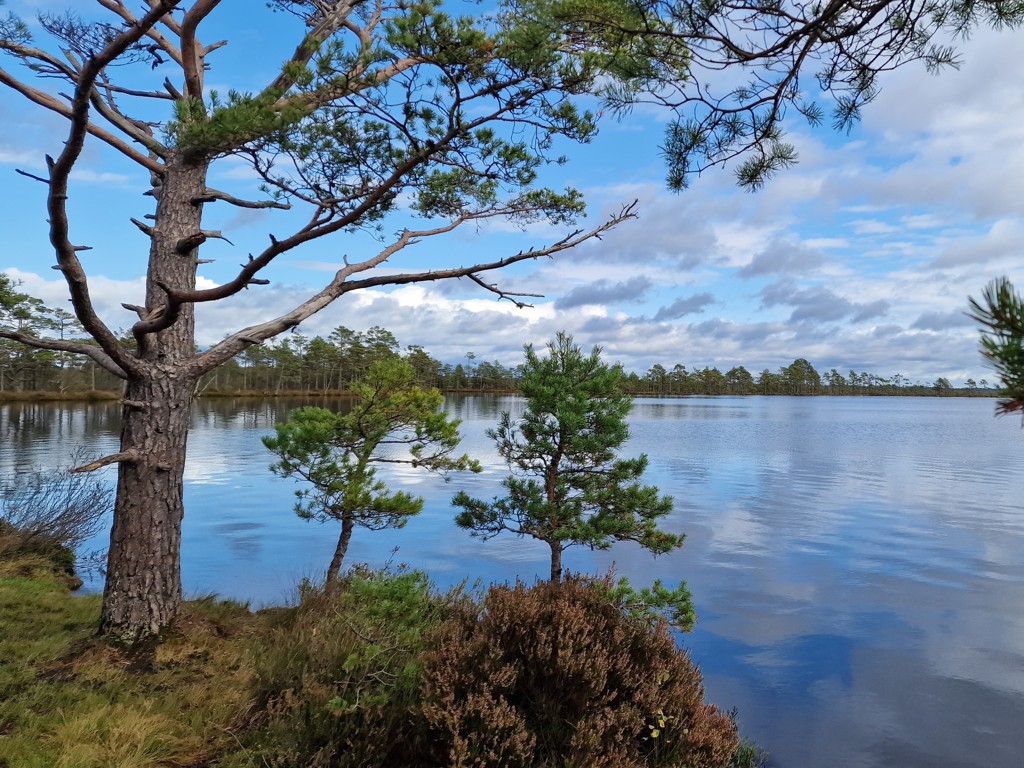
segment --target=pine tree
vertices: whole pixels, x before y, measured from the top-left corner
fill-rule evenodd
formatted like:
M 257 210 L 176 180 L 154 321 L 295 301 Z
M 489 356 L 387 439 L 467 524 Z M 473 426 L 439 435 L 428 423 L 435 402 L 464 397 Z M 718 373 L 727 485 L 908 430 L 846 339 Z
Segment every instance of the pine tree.
M 563 550 L 574 545 L 605 549 L 616 541 L 634 541 L 657 554 L 681 546 L 684 537 L 659 530 L 656 522 L 672 511 L 672 498 L 659 495 L 657 488 L 639 482 L 649 463 L 645 455 L 630 459 L 619 459 L 617 453 L 629 436 L 627 420 L 632 400 L 622 389 L 622 368 L 603 363 L 599 347 L 586 356 L 567 334 L 561 333 L 547 345 L 548 356 L 542 357 L 528 344 L 520 385 L 527 410 L 517 418 L 504 411 L 497 428 L 488 432 L 512 473 L 502 482 L 507 495 L 486 502 L 460 491 L 452 500 L 462 510 L 456 518 L 457 524 L 485 540 L 506 531 L 544 541 L 551 552 L 550 580 L 561 580 Z
M 402 527 L 423 508 L 423 499 L 403 491 L 393 491 L 376 476 L 376 467 L 382 464 L 402 464 L 437 473 L 459 470 L 479 471 L 479 465 L 467 455 L 453 456 L 460 441 L 459 420 L 449 420 L 441 408 L 443 397 L 437 389 L 423 389 L 415 385 L 415 369 L 406 361 L 382 360 L 371 365 L 365 378 L 352 387 L 356 400 L 347 413 L 309 406 L 292 411 L 288 420 L 276 426 L 276 435 L 263 437 L 264 445 L 279 457 L 270 470 L 283 477 L 297 477 L 313 487 L 298 490 L 295 510 L 300 517 L 324 522 L 333 520 L 341 523 L 341 531 L 324 583 L 329 590 L 335 585 L 355 526 L 375 530 Z

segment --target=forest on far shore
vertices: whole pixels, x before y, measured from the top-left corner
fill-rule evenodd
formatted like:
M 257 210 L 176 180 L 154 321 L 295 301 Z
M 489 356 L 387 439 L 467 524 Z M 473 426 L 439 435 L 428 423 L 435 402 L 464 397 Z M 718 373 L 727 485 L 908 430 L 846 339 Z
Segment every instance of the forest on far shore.
M 508 392 L 518 390 L 519 368 L 485 360 L 469 351 L 459 363 L 441 362 L 417 344 L 402 348 L 393 333 L 376 325 L 363 333 L 340 326 L 326 337 L 309 338 L 297 332 L 249 349 L 203 378 L 198 391 L 205 396 L 247 394 L 266 396 L 328 394 L 348 391 L 352 383 L 363 378 L 370 365 L 377 360 L 402 357 L 413 365 L 421 386 L 464 392 Z M 886 376 L 852 370 L 819 372 L 809 361 L 800 357 L 788 365 L 755 373 L 740 365 L 723 372 L 718 367 L 689 368 L 682 364 L 656 364 L 644 373 L 627 371 L 623 380 L 629 394 L 659 396 L 712 395 L 838 395 L 993 396 L 996 392 L 986 380 L 968 379 L 963 387 L 954 387 L 948 379 L 940 377 L 931 382 L 914 381 L 898 373 Z M 120 392 L 121 382 L 90 360 L 61 352 L 34 349 L 6 340 L 0 340 L 0 399 L 72 398 L 88 394 Z M 76 319 L 68 313 L 39 308 L 36 332 L 61 338 L 79 338 Z

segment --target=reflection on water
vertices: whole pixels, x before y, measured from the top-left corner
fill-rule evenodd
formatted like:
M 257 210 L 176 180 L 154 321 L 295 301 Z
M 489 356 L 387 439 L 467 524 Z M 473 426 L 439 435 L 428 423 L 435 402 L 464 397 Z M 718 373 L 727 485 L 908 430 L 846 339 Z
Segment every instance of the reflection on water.
M 1021 514 L 1023 435 L 1014 419 L 992 419 L 992 401 L 900 398 L 751 398 L 639 399 L 633 413 L 631 450 L 651 456 L 650 480 L 677 499 L 668 527 L 688 534 L 684 550 L 656 559 L 634 546 L 618 546 L 603 554 L 569 549 L 566 564 L 585 571 L 615 567 L 638 582 L 688 579 L 702 619 L 687 642 L 704 671 L 710 698 L 726 707 L 737 706 L 746 732 L 773 752 L 773 765 L 792 767 L 1021 766 L 1024 741 L 1024 518 Z M 196 404 L 187 470 L 183 573 L 189 593 L 215 592 L 264 604 L 290 599 L 297 579 L 323 573 L 336 538 L 333 527 L 301 522 L 292 513 L 295 485 L 266 471 L 271 457 L 259 441 L 295 402 L 210 399 Z M 453 527 L 448 499 L 458 488 L 483 497 L 495 495 L 504 472 L 486 432 L 502 409 L 522 407 L 514 397 L 451 398 L 448 409 L 464 421 L 465 449 L 484 461 L 485 473 L 444 481 L 407 472 L 386 476 L 428 498 L 424 513 L 399 532 L 356 531 L 350 550 L 351 562 L 405 562 L 426 570 L 442 585 L 467 579 L 503 580 L 547 574 L 544 545 L 500 537 L 484 544 Z M 116 450 L 118 406 L 0 405 L 0 473 L 65 462 L 75 443 L 98 455 Z
M 91 449 L 94 444 L 99 450 L 117 444 L 117 432 L 120 422 L 120 406 L 108 403 L 88 405 L 61 403 L 16 403 L 0 405 L 0 474 L 19 473 L 68 464 L 77 445 L 85 444 Z

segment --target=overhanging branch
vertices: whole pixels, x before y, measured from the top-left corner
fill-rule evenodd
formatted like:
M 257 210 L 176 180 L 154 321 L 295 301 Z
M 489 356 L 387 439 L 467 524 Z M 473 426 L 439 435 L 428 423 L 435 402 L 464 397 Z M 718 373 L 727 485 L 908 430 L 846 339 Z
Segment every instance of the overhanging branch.
M 462 277 L 476 276 L 476 281 L 492 292 L 503 293 L 499 287 L 490 287 L 479 278 L 479 273 L 503 268 L 519 262 L 550 256 L 575 247 L 591 239 L 598 239 L 605 233 L 624 221 L 636 218 L 637 201 L 633 201 L 596 228 L 585 231 L 577 230 L 545 248 L 527 250 L 498 260 L 449 269 L 376 276 L 359 280 L 348 280 L 351 276 L 381 264 L 390 256 L 408 246 L 419 242 L 420 237 L 450 231 L 467 219 L 462 219 L 435 230 L 416 232 L 406 232 L 394 243 L 372 259 L 342 268 L 326 287 L 291 311 L 272 320 L 240 330 L 212 347 L 193 361 L 192 373 L 200 375 L 227 361 L 251 345 L 260 343 L 298 325 L 348 292 L 373 287 L 392 286 Z
M 12 340 L 37 349 L 66 352 L 88 357 L 110 373 L 122 379 L 126 379 L 126 373 L 114 360 L 101 349 L 93 345 L 73 341 L 43 338 L 16 331 L 0 330 L 0 337 Z
M 70 175 L 83 150 L 85 138 L 90 132 L 90 104 L 98 78 L 107 66 L 139 39 L 176 5 L 175 0 L 157 0 L 145 16 L 109 42 L 104 49 L 83 63 L 78 75 L 69 117 L 70 129 L 63 150 L 56 160 L 49 163 L 50 188 L 47 203 L 50 222 L 50 239 L 56 254 L 58 266 L 68 285 L 76 315 L 87 332 L 95 339 L 106 354 L 126 373 L 139 368 L 140 362 L 128 352 L 97 314 L 91 300 L 87 278 L 74 246 L 69 239 L 69 224 L 67 210 L 68 184 Z

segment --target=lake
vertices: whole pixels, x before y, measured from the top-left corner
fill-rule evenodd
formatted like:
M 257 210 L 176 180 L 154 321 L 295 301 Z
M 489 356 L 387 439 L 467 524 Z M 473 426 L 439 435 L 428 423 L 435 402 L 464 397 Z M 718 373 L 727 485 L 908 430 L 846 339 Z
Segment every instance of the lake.
M 744 733 L 772 752 L 771 765 L 780 767 L 1019 768 L 1024 762 L 1024 520 L 1022 513 L 1024 434 L 1015 418 L 993 418 L 994 401 L 985 399 L 724 397 L 636 400 L 628 453 L 649 453 L 648 481 L 675 497 L 676 508 L 663 527 L 689 536 L 683 549 L 656 559 L 632 544 L 597 553 L 570 548 L 564 565 L 589 573 L 613 567 L 636 583 L 689 581 L 700 616 L 695 632 L 681 638 L 703 670 L 709 699 L 728 709 L 737 706 Z M 294 600 L 296 581 L 324 573 L 337 537 L 336 528 L 300 521 L 291 510 L 296 485 L 268 473 L 271 456 L 259 440 L 296 402 L 215 399 L 196 404 L 186 472 L 183 577 L 190 596 L 212 592 L 262 605 Z M 463 420 L 464 448 L 485 463 L 485 473 L 441 480 L 409 471 L 392 472 L 389 480 L 427 498 L 426 510 L 402 531 L 355 531 L 347 562 L 406 564 L 427 571 L 438 585 L 546 576 L 547 547 L 505 536 L 483 543 L 454 527 L 448 500 L 458 488 L 486 498 L 497 493 L 504 470 L 484 432 L 502 410 L 522 407 L 517 397 L 450 397 L 447 408 Z M 111 405 L 17 404 L 0 406 L 0 475 L 67 462 L 74 445 L 97 456 L 116 451 L 119 408 Z

